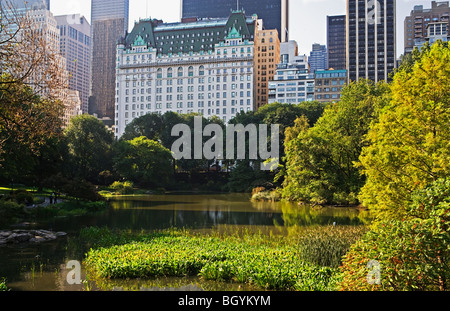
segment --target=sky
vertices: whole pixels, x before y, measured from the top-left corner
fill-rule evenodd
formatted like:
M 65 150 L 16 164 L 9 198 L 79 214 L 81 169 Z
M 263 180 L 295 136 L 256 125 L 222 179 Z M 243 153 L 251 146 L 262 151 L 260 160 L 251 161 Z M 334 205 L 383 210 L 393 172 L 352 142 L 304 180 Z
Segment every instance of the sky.
M 298 44 L 300 54 L 309 54 L 314 43 L 326 44 L 326 17 L 329 15 L 344 15 L 346 10 L 346 0 L 290 0 L 289 20 L 290 40 L 295 40 Z M 130 0 L 130 31 L 134 25 L 134 22 L 140 19 L 149 17 L 163 20 L 165 22 L 179 22 L 181 13 L 181 0 Z M 397 0 L 397 56 L 402 55 L 404 48 L 403 36 L 404 28 L 404 18 L 409 15 L 414 5 L 423 4 L 425 9 L 431 7 L 431 0 Z M 90 23 L 90 6 L 91 0 L 51 0 L 51 10 L 54 15 L 77 14 L 84 15 Z

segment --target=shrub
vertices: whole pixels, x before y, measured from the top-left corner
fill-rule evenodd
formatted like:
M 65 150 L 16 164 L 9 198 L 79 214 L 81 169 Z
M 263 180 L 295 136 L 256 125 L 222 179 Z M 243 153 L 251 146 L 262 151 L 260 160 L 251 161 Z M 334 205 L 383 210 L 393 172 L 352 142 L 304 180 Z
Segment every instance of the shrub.
M 110 187 L 118 193 L 122 195 L 128 194 L 132 194 L 134 190 L 134 185 L 132 182 L 128 181 L 123 182 L 115 181 Z
M 15 200 L 17 203 L 22 204 L 31 204 L 34 202 L 33 195 L 27 191 L 25 190 L 16 190 L 18 191 L 14 191 L 11 198 Z
M 339 286 L 344 290 L 391 290 L 395 291 L 428 290 L 448 290 L 448 281 L 450 277 L 449 257 L 450 249 L 450 178 L 438 180 L 425 189 L 416 191 L 412 196 L 412 205 L 406 208 L 406 217 L 402 220 L 385 220 L 376 224 L 360 241 L 353 245 L 344 260 L 342 268 L 343 279 Z M 370 260 L 377 260 L 381 267 L 381 284 L 369 284 L 367 276 L 371 270 L 367 267 Z
M 18 203 L 14 201 L 4 200 L 0 200 L 0 225 L 1 227 L 9 225 L 14 222 L 18 219 L 23 217 L 25 214 L 23 205 Z
M 6 279 L 2 278 L 0 278 L 0 292 L 5 291 L 9 291 L 9 290 L 6 284 Z

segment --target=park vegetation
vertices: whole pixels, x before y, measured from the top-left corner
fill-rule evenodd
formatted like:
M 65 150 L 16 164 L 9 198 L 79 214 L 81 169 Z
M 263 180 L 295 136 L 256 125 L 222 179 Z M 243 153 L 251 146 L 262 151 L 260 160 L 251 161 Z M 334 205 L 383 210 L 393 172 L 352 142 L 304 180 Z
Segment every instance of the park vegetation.
M 440 41 L 416 51 L 406 58 L 389 83 L 353 82 L 344 88 L 340 102 L 328 104 L 310 102 L 293 105 L 278 103 L 267 105 L 254 112 L 240 112 L 229 124 L 280 124 L 280 165 L 272 171 L 260 171 L 260 160 L 222 161 L 222 175 L 210 171 L 214 161 L 204 159 L 190 160 L 174 160 L 170 150 L 177 137 L 171 137 L 173 125 L 186 124 L 193 130 L 195 114 L 180 115 L 171 111 L 163 115 L 149 114 L 136 119 L 128 125 L 123 136 L 118 141 L 100 120 L 88 115 L 76 116 L 65 129 L 61 120 L 64 104 L 55 94 L 64 84 L 57 69 L 57 58 L 54 51 L 44 49 L 43 42 L 27 19 L 10 21 L 2 18 L 2 23 L 18 24 L 18 29 L 0 25 L 0 183 L 8 186 L 0 201 L 0 221 L 23 217 L 24 206 L 36 203 L 29 191 L 16 191 L 18 183 L 35 189 L 36 193 L 47 195 L 46 190 L 62 194 L 71 201 L 87 204 L 95 211 L 104 199 L 98 192 L 128 194 L 138 189 L 209 189 L 237 192 L 250 192 L 257 187 L 257 199 L 298 201 L 316 206 L 325 205 L 358 205 L 369 210 L 373 220 L 369 231 L 356 240 L 339 245 L 331 263 L 318 263 L 308 257 L 298 244 L 292 245 L 258 239 L 242 239 L 163 234 L 93 250 L 89 253 L 88 264 L 103 277 L 136 277 L 172 274 L 193 274 L 215 279 L 234 279 L 244 282 L 255 282 L 263 288 L 278 289 L 408 290 L 448 290 L 450 247 L 449 217 L 450 205 L 450 49 L 448 44 Z M 375 259 L 381 267 L 381 283 L 367 283 L 368 264 Z M 203 118 L 203 126 L 210 124 L 226 125 L 217 117 Z M 192 175 L 204 173 L 211 175 L 194 186 Z M 249 259 L 252 266 L 241 265 Z M 188 178 L 177 179 L 182 174 Z
M 342 255 L 347 252 L 351 244 L 358 240 L 365 231 L 365 227 L 338 226 L 325 228 L 323 227 L 297 228 L 289 233 L 289 240 L 280 235 L 275 235 L 268 239 L 267 235 L 259 233 L 242 232 L 231 234 L 222 234 L 214 233 L 207 235 L 186 231 L 172 230 L 147 234 L 143 233 L 133 234 L 122 231 L 112 231 L 106 228 L 93 227 L 82 230 L 81 237 L 90 242 L 92 247 L 87 255 L 86 262 L 91 279 L 105 279 L 146 278 L 170 276 L 174 277 L 197 276 L 203 279 L 224 282 L 231 281 L 253 285 L 260 289 L 314 291 L 335 290 L 340 276 L 339 269 Z M 330 234 L 323 234 L 325 230 Z
M 284 160 L 275 178 L 283 181 L 277 192 L 285 199 L 318 205 L 329 204 L 359 204 L 370 211 L 372 219 L 369 230 L 351 242 L 351 246 L 342 253 L 336 254 L 338 270 L 323 270 L 328 264 L 313 261 L 328 253 L 322 248 L 313 253 L 328 235 L 323 234 L 320 239 L 294 240 L 299 242 L 293 249 L 287 244 L 295 239 L 286 239 L 284 244 L 278 241 L 273 249 L 269 239 L 256 246 L 245 239 L 237 241 L 230 237 L 221 239 L 208 237 L 162 236 L 91 250 L 86 261 L 102 277 L 143 277 L 163 275 L 197 275 L 218 280 L 236 280 L 240 282 L 254 282 L 263 288 L 304 290 L 312 289 L 369 290 L 448 290 L 450 243 L 449 219 L 450 205 L 449 151 L 450 133 L 448 126 L 450 119 L 449 94 L 450 50 L 447 43 L 439 42 L 431 46 L 425 46 L 421 52 L 415 51 L 411 63 L 406 63 L 394 74 L 392 82 L 375 84 L 369 81 L 352 82 L 344 91 L 341 102 L 326 106 L 322 115 L 313 122 L 304 114 L 290 120 L 292 125 L 286 127 L 284 139 Z M 236 169 L 245 177 L 251 173 L 243 161 Z M 236 119 L 242 122 L 249 118 L 253 123 L 255 114 L 240 114 Z M 373 262 L 379 267 L 374 279 Z M 177 251 L 166 252 L 168 245 Z M 318 287 L 310 287 L 312 279 Z

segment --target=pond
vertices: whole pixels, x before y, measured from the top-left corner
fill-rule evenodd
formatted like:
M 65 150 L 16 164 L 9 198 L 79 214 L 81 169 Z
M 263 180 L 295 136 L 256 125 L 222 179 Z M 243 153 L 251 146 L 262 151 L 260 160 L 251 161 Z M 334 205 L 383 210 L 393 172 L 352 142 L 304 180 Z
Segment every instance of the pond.
M 243 290 L 253 290 L 250 286 L 228 283 L 204 282 L 197 278 L 167 278 L 147 280 L 138 280 L 110 281 L 100 284 L 88 282 L 78 285 L 70 285 L 67 281 L 67 275 L 70 270 L 65 265 L 72 260 L 83 261 L 87 249 L 85 245 L 80 244 L 78 238 L 81 229 L 92 226 L 139 231 L 148 231 L 173 228 L 183 228 L 202 231 L 219 230 L 232 231 L 242 229 L 282 233 L 284 229 L 293 226 L 328 225 L 332 224 L 343 225 L 362 225 L 365 221 L 365 214 L 354 208 L 338 208 L 334 207 L 316 208 L 283 202 L 251 202 L 249 194 L 167 194 L 163 195 L 123 196 L 114 198 L 111 202 L 111 208 L 100 214 L 96 215 L 54 218 L 50 221 L 32 224 L 30 228 L 63 231 L 69 234 L 54 241 L 38 244 L 17 244 L 0 246 L 0 277 L 5 277 L 9 288 L 14 291 L 113 290 L 159 290 L 163 289 L 194 290 L 222 290 L 226 291 Z M 82 280 L 87 279 L 82 269 Z

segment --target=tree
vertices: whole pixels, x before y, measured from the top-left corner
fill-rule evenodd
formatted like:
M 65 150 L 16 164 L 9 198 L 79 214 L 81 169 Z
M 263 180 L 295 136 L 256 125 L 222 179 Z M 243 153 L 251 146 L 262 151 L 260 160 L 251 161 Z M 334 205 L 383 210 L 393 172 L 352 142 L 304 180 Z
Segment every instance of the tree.
M 372 121 L 377 118 L 380 108 L 385 102 L 388 91 L 386 84 L 382 83 L 376 85 L 365 79 L 344 88 L 340 102 L 326 108 L 322 117 L 311 127 L 306 117 L 297 119 L 294 127 L 286 131 L 285 149 L 286 149 L 285 179 L 283 183 L 283 197 L 290 200 L 297 200 L 321 204 L 356 204 L 359 191 L 364 184 L 365 179 L 354 165 L 358 158 L 364 145 L 363 138 L 368 131 Z
M 124 133 L 121 138 L 123 140 L 131 140 L 138 137 L 144 136 L 151 140 L 157 141 L 161 139 L 162 132 L 165 125 L 163 125 L 163 118 L 158 114 L 147 114 L 135 119 L 129 124 L 127 126 Z
M 395 76 L 391 86 L 392 98 L 383 110 L 378 122 L 373 124 L 367 136 L 368 145 L 362 151 L 359 167 L 367 177 L 367 181 L 363 188 L 359 197 L 363 204 L 371 210 L 378 220 L 385 219 L 403 219 L 406 207 L 411 204 L 411 195 L 415 190 L 423 188 L 429 183 L 450 174 L 450 106 L 450 50 L 446 44 L 438 42 L 434 44 L 428 49 L 424 50 L 421 58 L 416 60 L 413 69 L 398 72 Z
M 69 175 L 70 176 L 79 178 L 94 182 L 98 180 L 99 173 L 111 169 L 113 134 L 107 129 L 103 123 L 93 116 L 83 115 L 72 118 L 64 134 L 64 139 L 67 150 L 65 165 Z
M 63 108 L 60 102 L 42 98 L 34 93 L 33 90 L 22 82 L 18 82 L 5 85 L 0 90 L 0 166 L 5 177 L 13 178 L 23 176 L 30 173 L 33 169 L 35 164 L 35 157 L 41 157 L 45 145 L 53 139 L 59 139 L 61 136 L 61 117 Z M 11 77 L 4 73 L 0 78 L 0 81 L 10 81 Z
M 27 7 L 28 12 L 15 6 L 15 1 L 9 0 L 2 0 L 0 7 L 0 67 L 2 74 L 7 74 L 8 78 L 0 82 L 0 90 L 7 90 L 11 84 L 26 84 L 30 86 L 34 93 L 42 95 L 51 100 L 61 99 L 61 90 L 67 89 L 68 83 L 68 76 L 63 65 L 64 60 L 60 53 L 58 45 L 54 44 L 51 39 L 51 34 L 41 27 L 41 24 L 30 15 L 31 8 Z M 29 4 L 24 1 L 25 5 Z
M 54 160 L 48 152 L 47 145 L 51 145 L 60 138 L 62 124 L 61 119 L 64 113 L 65 90 L 68 84 L 68 77 L 63 67 L 63 59 L 56 44 L 51 44 L 50 36 L 32 16 L 29 12 L 15 7 L 15 1 L 9 0 L 2 0 L 0 7 L 0 118 L 0 167 L 3 177 L 10 179 L 40 179 L 46 176 L 41 168 L 50 161 Z
M 124 178 L 137 184 L 144 186 L 159 187 L 168 185 L 173 172 L 172 163 L 172 156 L 171 151 L 164 147 L 159 143 L 144 137 L 139 137 L 129 141 L 121 141 L 117 144 L 114 157 L 114 166 L 117 172 Z

